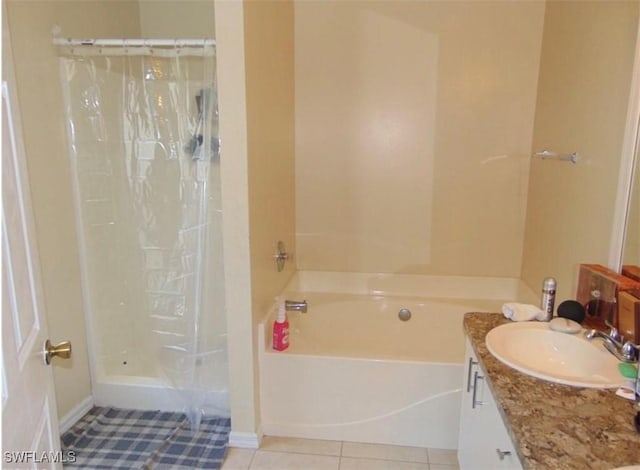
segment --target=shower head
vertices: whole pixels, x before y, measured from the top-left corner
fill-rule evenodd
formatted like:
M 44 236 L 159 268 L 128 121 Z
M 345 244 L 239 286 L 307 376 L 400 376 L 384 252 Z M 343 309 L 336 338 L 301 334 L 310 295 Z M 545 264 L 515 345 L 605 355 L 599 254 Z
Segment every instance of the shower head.
M 218 115 L 217 105 L 216 98 L 217 100 L 217 95 L 214 89 L 210 88 L 203 88 L 195 97 L 195 99 L 199 115 L 202 117 L 204 113 L 208 112 L 210 107 L 213 106 L 214 114 Z
M 217 95 L 214 89 L 210 88 L 202 88 L 195 97 L 195 100 L 198 111 L 198 118 L 194 132 L 185 150 L 191 155 L 194 160 L 199 160 L 203 158 L 202 149 L 204 141 L 203 132 L 203 126 L 205 125 L 206 117 L 212 108 L 216 116 L 217 114 Z M 210 142 L 211 154 L 212 158 L 218 156 L 220 143 L 218 137 L 212 136 Z

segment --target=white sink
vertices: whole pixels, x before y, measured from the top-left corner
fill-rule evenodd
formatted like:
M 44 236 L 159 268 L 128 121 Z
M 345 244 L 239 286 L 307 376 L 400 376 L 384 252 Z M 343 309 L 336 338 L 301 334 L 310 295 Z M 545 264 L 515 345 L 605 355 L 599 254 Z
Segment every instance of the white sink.
M 520 322 L 505 324 L 495 328 L 487 334 L 486 345 L 491 354 L 505 364 L 526 374 L 549 381 L 567 385 L 592 388 L 616 388 L 624 381 L 618 369 L 618 360 L 603 348 L 600 339 L 586 340 L 582 333 L 570 334 L 550 330 L 547 322 Z

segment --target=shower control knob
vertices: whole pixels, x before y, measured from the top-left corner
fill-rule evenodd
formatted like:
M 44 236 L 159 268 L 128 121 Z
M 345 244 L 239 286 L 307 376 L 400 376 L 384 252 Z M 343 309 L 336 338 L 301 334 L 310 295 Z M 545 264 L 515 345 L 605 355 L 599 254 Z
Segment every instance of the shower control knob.
M 276 262 L 277 267 L 277 271 L 280 272 L 284 269 L 284 265 L 286 261 L 290 259 L 290 254 L 286 252 L 285 244 L 281 241 L 278 241 L 277 244 L 276 252 L 273 256 Z
M 71 357 L 72 350 L 71 341 L 64 341 L 56 345 L 52 344 L 48 338 L 45 342 L 43 350 L 44 360 L 46 365 L 50 365 L 51 361 L 53 357 L 57 356 L 63 359 L 67 359 Z

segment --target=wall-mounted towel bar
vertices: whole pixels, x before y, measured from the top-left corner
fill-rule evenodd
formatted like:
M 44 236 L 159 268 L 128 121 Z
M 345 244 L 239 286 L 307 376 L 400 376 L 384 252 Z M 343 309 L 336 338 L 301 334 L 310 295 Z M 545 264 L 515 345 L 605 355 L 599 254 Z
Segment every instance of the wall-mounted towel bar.
M 545 159 L 551 159 L 563 161 L 569 161 L 575 164 L 580 159 L 576 151 L 570 154 L 560 154 L 545 149 L 539 152 L 533 154 L 534 157 Z

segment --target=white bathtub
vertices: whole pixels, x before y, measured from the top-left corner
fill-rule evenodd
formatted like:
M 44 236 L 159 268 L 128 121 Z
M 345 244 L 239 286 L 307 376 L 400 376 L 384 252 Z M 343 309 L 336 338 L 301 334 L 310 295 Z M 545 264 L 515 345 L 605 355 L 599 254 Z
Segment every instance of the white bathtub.
M 522 297 L 522 287 L 517 280 L 505 279 L 436 278 L 431 276 L 389 276 L 364 274 L 298 273 L 285 291 L 286 299 L 307 300 L 309 307 L 308 314 L 289 313 L 291 346 L 284 352 L 272 351 L 270 335 L 274 309 L 260 326 L 260 379 L 262 428 L 265 435 L 328 439 L 453 449 L 457 448 L 459 414 L 463 371 L 464 340 L 462 318 L 466 311 L 499 311 L 502 302 Z M 413 313 L 409 321 L 400 321 L 397 311 L 406 307 Z

